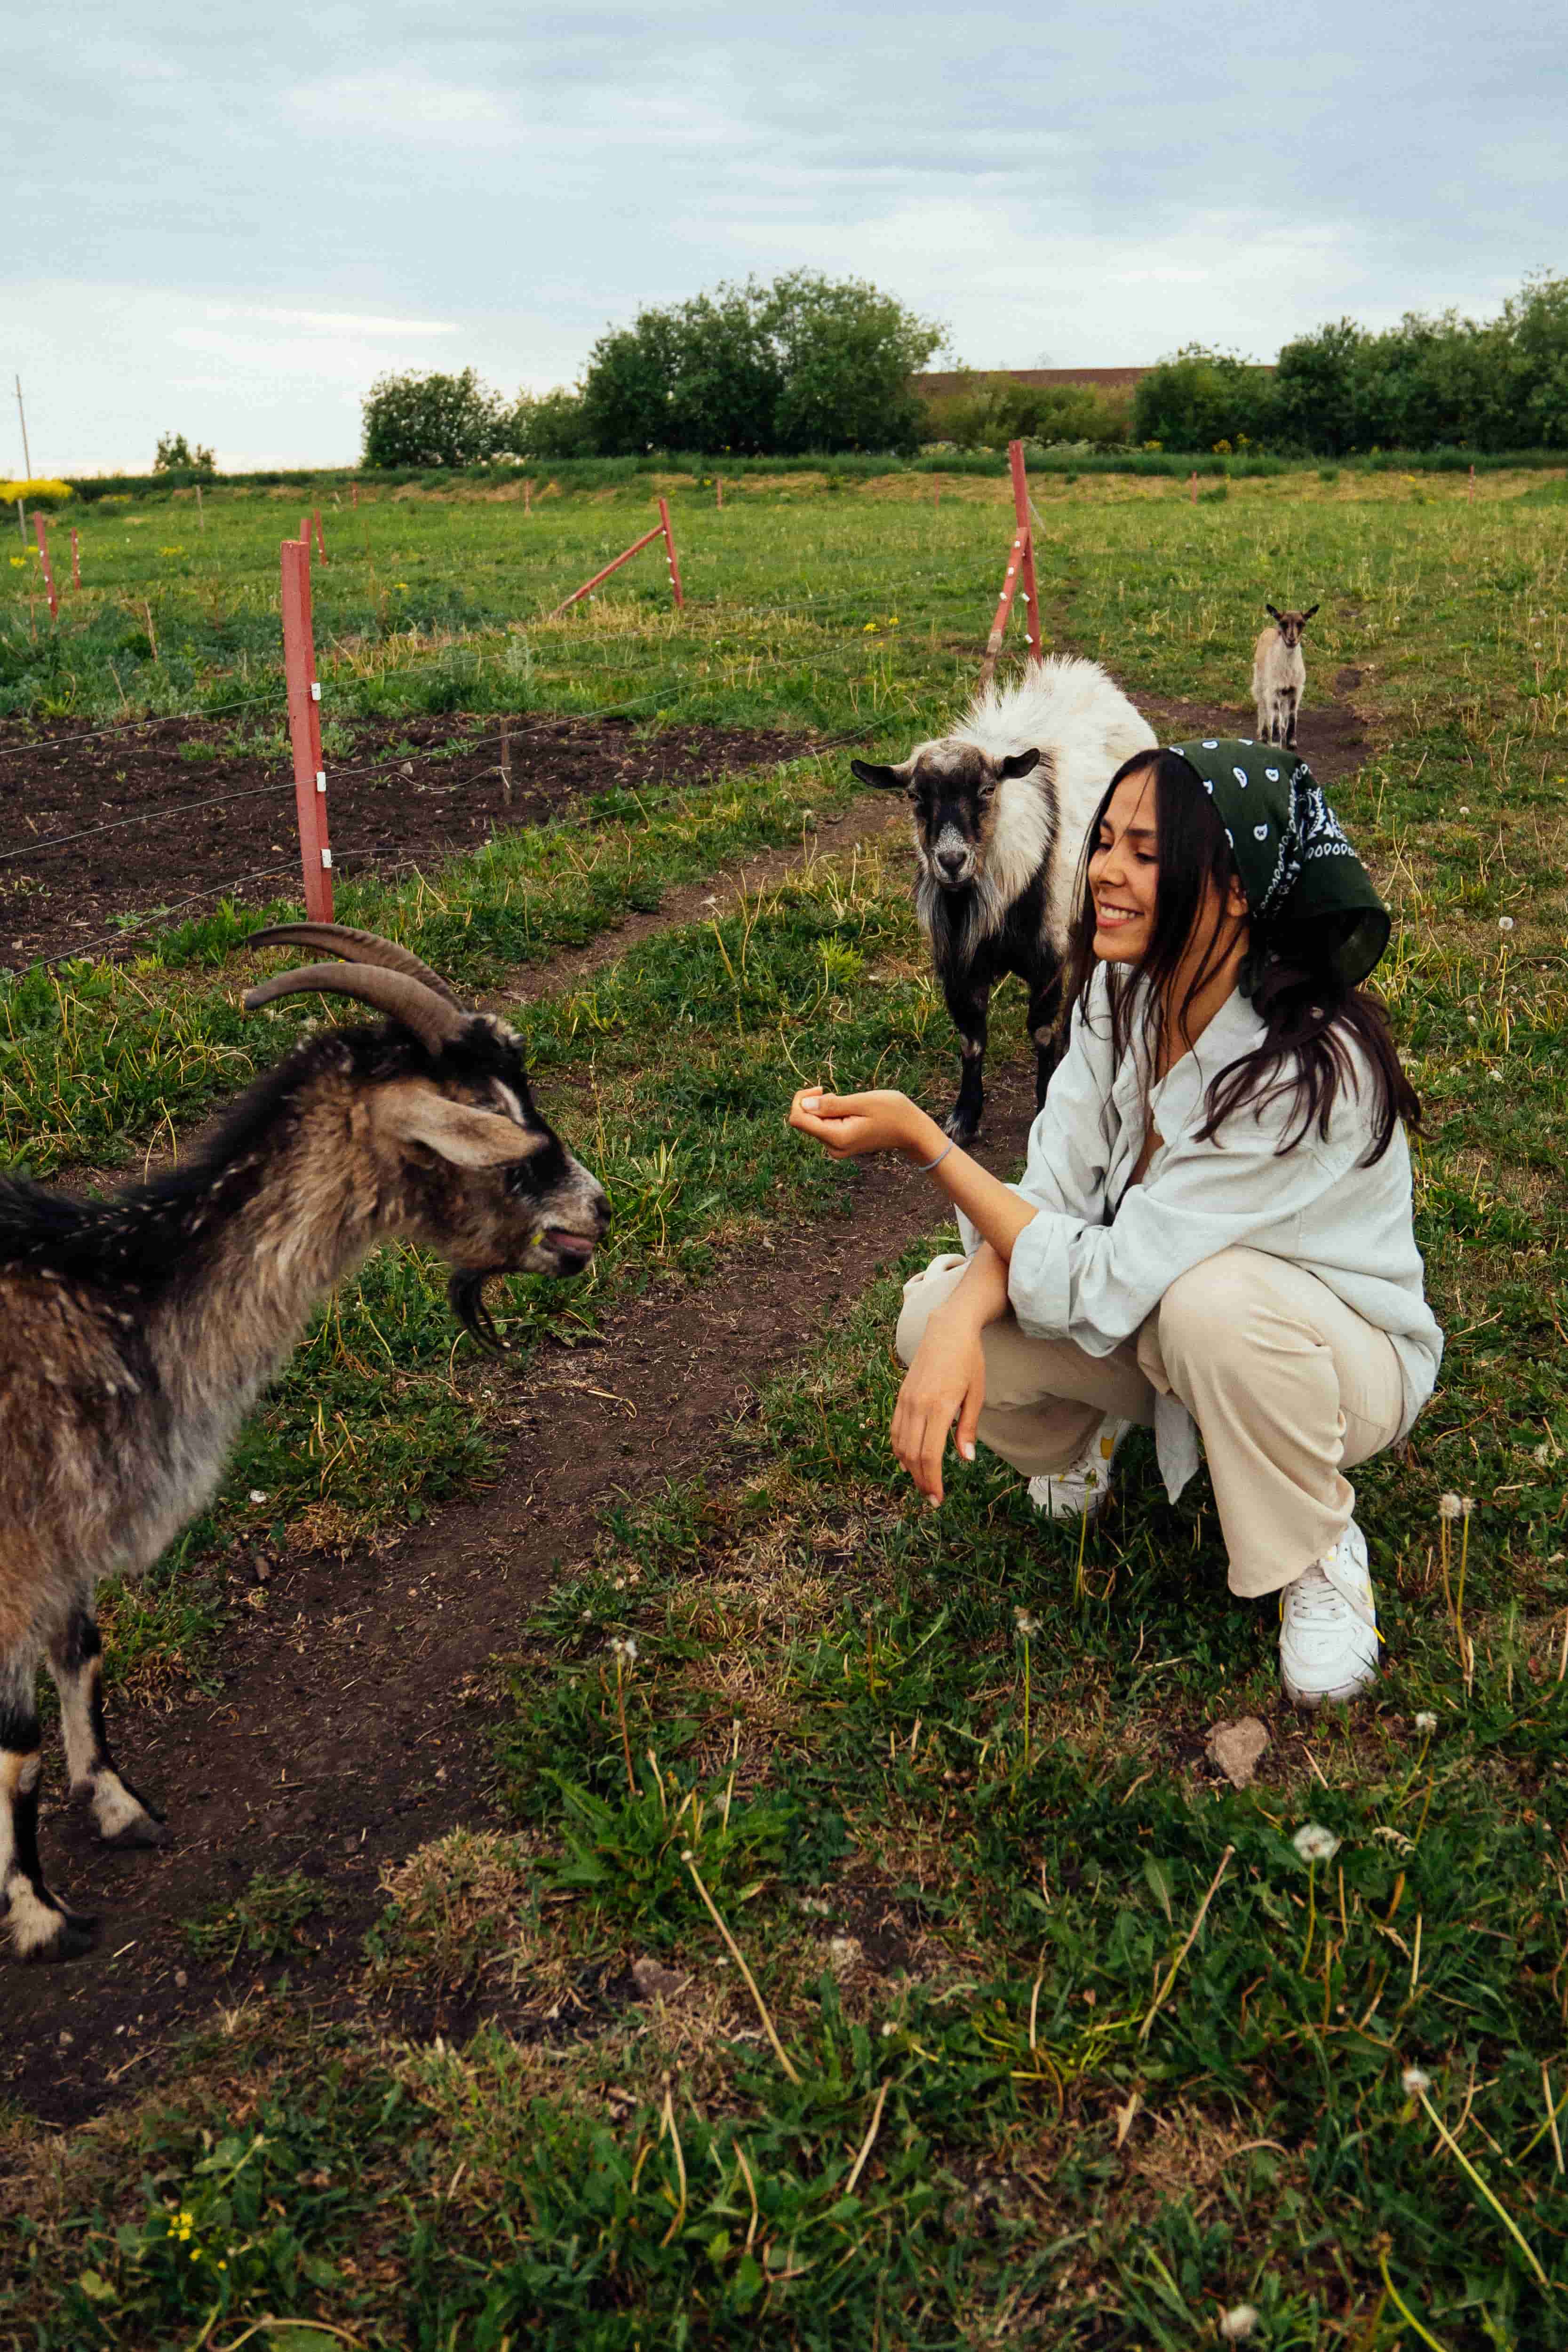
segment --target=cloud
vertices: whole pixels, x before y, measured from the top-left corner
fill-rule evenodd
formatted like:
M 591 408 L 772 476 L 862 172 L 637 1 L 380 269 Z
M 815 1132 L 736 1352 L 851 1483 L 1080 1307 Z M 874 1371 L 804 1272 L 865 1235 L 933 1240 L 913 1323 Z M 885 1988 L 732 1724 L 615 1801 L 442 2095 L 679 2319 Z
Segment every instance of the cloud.
M 221 321 L 244 319 L 330 333 L 400 339 L 448 336 L 459 331 L 454 322 L 419 320 L 278 308 L 258 305 L 215 303 L 206 305 L 205 315 L 209 320 Z
M 443 82 L 412 63 L 300 84 L 285 93 L 285 111 L 303 127 L 332 136 L 365 136 L 395 141 L 416 140 L 435 144 L 494 146 L 510 143 L 519 136 L 520 125 L 512 106 L 492 89 Z

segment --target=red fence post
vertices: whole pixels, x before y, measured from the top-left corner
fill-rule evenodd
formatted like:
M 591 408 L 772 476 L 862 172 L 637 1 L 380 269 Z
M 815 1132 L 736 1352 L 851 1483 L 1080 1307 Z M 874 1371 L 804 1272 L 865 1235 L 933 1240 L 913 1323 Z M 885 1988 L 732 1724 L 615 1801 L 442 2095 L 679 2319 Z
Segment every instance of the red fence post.
M 1194 467 L 1190 478 L 1190 501 L 1195 504 L 1198 499 L 1197 483 L 1197 477 Z
M 297 539 L 281 542 L 281 614 L 288 707 L 306 911 L 311 921 L 331 921 L 333 903 L 331 849 L 329 844 L 325 776 L 321 762 L 319 683 L 316 676 L 311 614 L 309 547 Z
M 321 510 L 317 509 L 312 510 L 312 523 L 317 551 L 321 562 L 324 567 L 328 561 L 324 543 Z
M 72 528 L 69 533 L 71 554 L 73 586 L 79 591 L 81 587 L 79 555 L 79 535 L 76 529 Z
M 717 509 L 721 509 L 723 506 L 723 489 L 721 478 L 715 476 L 715 482 Z
M 667 499 L 661 496 L 658 502 L 667 549 L 667 561 L 675 604 L 678 609 L 683 609 L 684 600 L 677 554 Z
M 1014 493 L 1016 530 L 1009 553 L 1007 568 L 990 633 L 981 672 L 981 684 L 988 682 L 994 669 L 1016 593 L 1021 586 L 1025 594 L 1029 658 L 1043 660 L 1026 478 L 1021 441 L 1009 444 L 1009 460 Z
M 352 505 L 356 510 L 359 503 L 359 487 L 356 480 L 351 483 Z
M 36 509 L 34 515 L 35 532 L 51 620 L 58 620 L 58 601 L 53 579 L 47 543 L 46 521 L 42 512 Z
M 531 515 L 531 508 L 532 485 L 531 478 L 525 478 L 523 484 L 525 517 Z
M 1009 444 L 1009 458 L 1013 487 L 1016 526 L 1024 542 L 1019 583 L 1026 605 L 1026 634 L 1030 658 L 1037 663 L 1044 658 L 1040 627 L 1030 508 L 1022 440 L 1016 440 Z

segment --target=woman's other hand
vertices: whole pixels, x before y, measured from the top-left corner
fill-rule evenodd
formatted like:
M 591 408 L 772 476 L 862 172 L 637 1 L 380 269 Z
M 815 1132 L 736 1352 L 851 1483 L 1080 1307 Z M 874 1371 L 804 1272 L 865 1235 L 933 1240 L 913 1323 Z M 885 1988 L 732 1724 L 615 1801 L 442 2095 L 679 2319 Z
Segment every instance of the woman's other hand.
M 820 1141 L 832 1158 L 840 1160 L 888 1150 L 913 1150 L 930 1120 L 904 1094 L 892 1090 L 879 1090 L 840 1097 L 817 1087 L 805 1087 L 794 1095 L 788 1122 L 792 1128 Z
M 894 1453 L 919 1489 L 934 1507 L 943 1499 L 942 1462 L 949 1433 L 956 1423 L 956 1443 L 964 1460 L 974 1459 L 977 1425 L 985 1395 L 985 1367 L 980 1330 L 969 1318 L 945 1319 L 941 1310 L 932 1316 L 900 1390 L 889 1433 Z

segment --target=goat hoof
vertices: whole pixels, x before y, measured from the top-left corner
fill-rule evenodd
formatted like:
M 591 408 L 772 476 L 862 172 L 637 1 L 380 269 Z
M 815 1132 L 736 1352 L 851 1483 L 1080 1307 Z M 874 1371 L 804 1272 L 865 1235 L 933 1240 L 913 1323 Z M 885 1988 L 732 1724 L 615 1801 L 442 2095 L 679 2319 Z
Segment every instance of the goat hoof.
M 967 1147 L 978 1136 L 980 1125 L 979 1118 L 972 1119 L 954 1109 L 942 1122 L 942 1132 L 962 1147 Z
M 126 1822 L 111 1832 L 99 1830 L 99 1842 L 110 1852 L 125 1852 L 160 1848 L 169 1843 L 171 1833 L 166 1824 L 149 1813 Z
M 70 1961 L 87 1955 L 96 1940 L 98 1920 L 91 1916 L 72 1912 L 52 1896 L 46 1904 L 35 1897 L 26 1903 L 22 1916 L 14 1896 L 12 1916 L 12 1937 L 16 1957 L 25 1965 L 41 1965 Z

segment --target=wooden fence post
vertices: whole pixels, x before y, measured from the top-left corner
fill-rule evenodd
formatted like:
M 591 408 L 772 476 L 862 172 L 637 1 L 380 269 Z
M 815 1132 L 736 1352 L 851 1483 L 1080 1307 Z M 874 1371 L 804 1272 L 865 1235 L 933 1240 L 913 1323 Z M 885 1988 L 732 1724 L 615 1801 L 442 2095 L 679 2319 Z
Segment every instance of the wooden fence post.
M 1190 478 L 1190 502 L 1195 504 L 1198 499 L 1197 481 L 1197 476 L 1194 468 L 1192 472 Z
M 723 488 L 721 478 L 715 476 L 716 505 L 719 509 L 722 509 L 723 504 Z
M 328 562 L 323 535 L 321 510 L 316 509 L 312 510 L 312 522 L 317 551 L 321 562 L 324 567 Z
M 356 479 L 351 483 L 352 504 L 353 509 L 357 509 L 359 503 L 359 487 Z
M 71 555 L 73 587 L 79 591 L 81 587 L 79 554 L 79 535 L 76 528 L 71 528 L 69 534 Z
M 1468 499 L 1470 502 L 1474 501 L 1476 490 L 1476 470 L 1473 463 L 1469 466 L 1468 474 Z
M 195 484 L 195 496 L 198 512 L 198 521 L 199 529 L 205 532 L 205 511 L 203 504 L 202 488 L 200 481 Z
M 981 673 L 981 684 L 987 684 L 994 669 L 1015 596 L 1021 587 L 1025 595 L 1029 659 L 1041 661 L 1043 657 L 1029 504 L 1022 441 L 1016 440 L 1009 445 L 1009 461 L 1014 494 L 1016 530 L 1009 553 L 1007 569 L 988 639 Z
M 532 483 L 531 478 L 525 478 L 523 484 L 524 504 L 525 517 L 531 516 L 531 509 Z
M 683 609 L 684 600 L 677 554 L 667 499 L 661 496 L 658 501 L 663 533 L 667 548 L 667 562 L 675 604 L 678 609 Z
M 58 600 L 54 583 L 47 542 L 46 520 L 42 511 L 35 509 L 34 523 L 37 548 L 51 619 L 58 621 Z
M 321 761 L 319 683 L 316 674 L 312 628 L 309 546 L 298 539 L 281 542 L 281 612 L 287 697 L 306 911 L 311 921 L 331 921 L 333 905 L 331 855 L 329 842 L 325 774 Z

